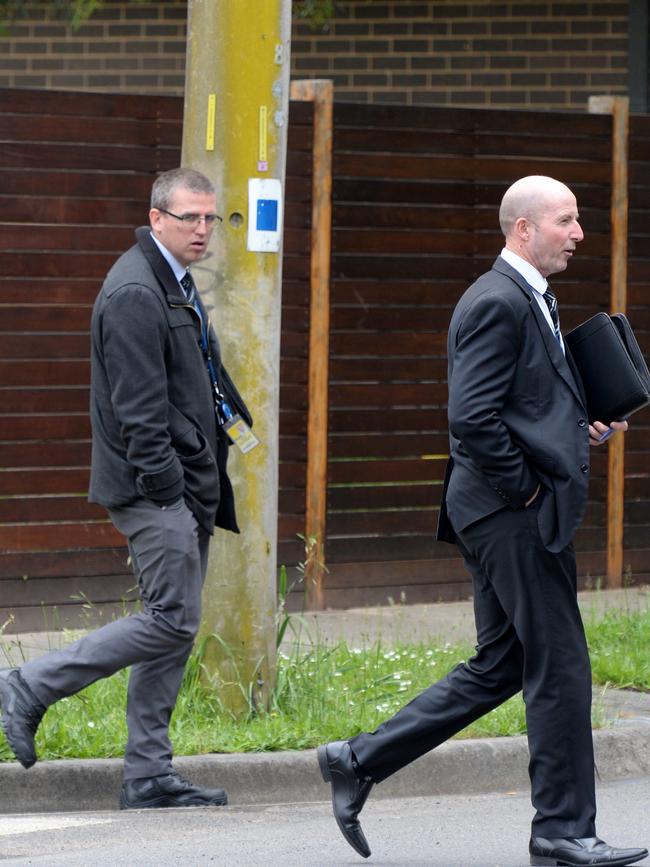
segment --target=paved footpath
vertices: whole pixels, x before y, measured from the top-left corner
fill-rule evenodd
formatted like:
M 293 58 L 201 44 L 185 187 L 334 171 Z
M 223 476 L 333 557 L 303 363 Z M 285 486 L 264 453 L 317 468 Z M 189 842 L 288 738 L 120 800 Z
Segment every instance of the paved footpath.
M 465 740 L 452 739 L 376 788 L 377 797 L 392 797 L 470 795 L 499 790 L 526 790 L 528 786 L 526 741 L 524 737 Z M 215 755 L 176 758 L 177 770 L 198 784 L 225 786 L 234 807 L 293 802 L 318 802 L 328 797 L 328 790 L 318 772 L 314 749 L 297 752 Z M 114 809 L 121 784 L 121 759 L 109 760 L 72 760 L 40 762 L 27 772 L 15 762 L 0 764 L 0 814 Z M 388 644 L 434 637 L 451 642 L 474 639 L 471 602 L 433 604 L 305 614 L 302 640 L 336 641 L 342 638 L 357 646 L 380 639 Z M 650 695 L 613 690 L 595 697 L 612 726 L 594 732 L 599 779 L 605 783 L 644 778 L 650 798 Z M 610 607 L 634 609 L 650 606 L 650 587 L 631 590 L 580 594 L 581 605 L 587 618 Z M 58 634 L 35 634 L 1 638 L 5 653 L 18 662 L 21 657 L 42 652 L 62 640 Z
M 376 787 L 364 809 L 361 821 L 373 852 L 368 862 L 356 855 L 339 834 L 328 803 L 284 803 L 239 807 L 33 815 L 0 817 L 0 864 L 5 865 L 30 865 L 48 867 L 255 867 L 328 867 L 369 864 L 387 867 L 523 867 L 528 864 L 527 846 L 532 810 L 527 789 L 509 790 L 502 787 L 492 794 L 431 796 L 388 799 L 375 798 Z M 620 781 L 599 786 L 599 831 L 605 840 L 617 845 L 650 845 L 650 819 L 648 815 L 648 779 Z M 639 867 L 650 867 L 648 858 Z

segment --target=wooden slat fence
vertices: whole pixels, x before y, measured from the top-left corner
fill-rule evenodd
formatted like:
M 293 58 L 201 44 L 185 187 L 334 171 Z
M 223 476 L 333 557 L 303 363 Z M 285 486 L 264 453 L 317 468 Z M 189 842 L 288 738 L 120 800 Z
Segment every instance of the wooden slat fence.
M 630 120 L 629 186 L 630 207 L 629 218 L 628 266 L 628 314 L 646 359 L 650 359 L 650 115 L 631 115 Z M 650 410 L 643 410 L 632 419 L 632 429 L 626 438 L 625 465 L 625 499 L 623 544 L 624 548 L 624 567 L 629 579 L 637 583 L 650 583 Z
M 3 243 L 0 253 L 0 438 L 2 442 L 0 484 L 0 591 L 4 612 L 16 612 L 16 628 L 37 629 L 76 622 L 84 596 L 96 604 L 99 616 L 107 617 L 120 608 L 133 582 L 123 538 L 107 523 L 105 510 L 86 502 L 90 450 L 88 408 L 90 311 L 104 275 L 117 256 L 133 242 L 133 227 L 146 220 L 148 194 L 154 173 L 177 165 L 181 125 L 180 102 L 158 97 L 152 99 L 3 90 L 0 100 L 0 198 Z M 59 605 L 56 613 L 42 606 Z
M 453 306 L 468 284 L 491 264 L 503 245 L 496 214 L 501 196 L 513 179 L 528 174 L 548 174 L 566 182 L 576 191 L 586 237 L 568 271 L 553 280 L 560 300 L 563 326 L 566 330 L 599 310 L 608 310 L 611 117 L 526 112 L 336 105 L 334 119 L 333 227 L 329 501 L 327 548 L 326 605 L 349 606 L 406 599 L 409 603 L 454 598 L 471 592 L 467 576 L 454 548 L 433 540 L 447 448 L 446 403 L 446 330 Z M 646 429 L 635 424 L 627 461 L 628 527 L 626 564 L 636 573 L 647 573 L 647 474 Z M 593 454 L 593 479 L 587 516 L 576 540 L 582 586 L 595 585 L 604 573 L 606 453 Z M 640 306 L 647 282 L 647 260 L 634 270 L 636 307 L 629 310 L 635 328 L 648 329 L 648 313 Z M 644 173 L 639 165 L 637 186 Z
M 568 183 L 577 193 L 586 238 L 566 272 L 554 279 L 565 330 L 608 306 L 611 117 L 603 115 L 353 105 L 335 104 L 330 358 L 328 507 L 326 547 L 325 605 L 339 607 L 400 601 L 416 602 L 465 597 L 471 589 L 455 548 L 433 541 L 447 442 L 446 413 L 446 330 L 453 306 L 465 287 L 490 264 L 502 246 L 496 215 L 501 194 L 514 178 L 531 173 L 550 174 Z M 178 164 L 181 127 L 180 99 L 0 90 L 0 470 L 0 625 L 10 608 L 17 614 L 13 628 L 38 629 L 46 626 L 42 606 L 58 606 L 57 623 L 77 622 L 83 592 L 106 616 L 119 609 L 132 581 L 122 541 L 98 508 L 85 503 L 89 453 L 88 394 L 88 324 L 92 303 L 110 263 L 132 242 L 133 227 L 145 221 L 153 174 Z M 306 436 L 312 118 L 309 104 L 291 104 L 283 288 L 280 435 L 280 516 L 278 558 L 294 578 L 304 556 Z M 650 355 L 650 228 L 650 118 L 631 118 L 629 316 L 646 353 Z M 634 582 L 650 578 L 649 413 L 641 412 L 626 440 L 625 566 Z M 593 478 L 586 520 L 576 539 L 582 586 L 596 585 L 605 571 L 606 456 L 605 450 L 593 456 Z
M 134 242 L 133 229 L 146 221 L 154 173 L 177 166 L 180 159 L 182 100 L 174 98 L 0 90 L 0 491 L 0 626 L 13 613 L 12 631 L 76 624 L 89 599 L 94 605 L 92 619 L 105 619 L 122 610 L 134 582 L 128 563 L 124 540 L 106 519 L 105 509 L 86 503 L 90 449 L 88 409 L 90 312 L 109 265 Z M 311 202 L 311 105 L 293 105 L 287 180 L 284 335 L 282 361 L 282 407 L 280 548 L 283 557 L 286 538 L 297 560 L 296 534 L 304 525 L 304 490 L 307 327 Z

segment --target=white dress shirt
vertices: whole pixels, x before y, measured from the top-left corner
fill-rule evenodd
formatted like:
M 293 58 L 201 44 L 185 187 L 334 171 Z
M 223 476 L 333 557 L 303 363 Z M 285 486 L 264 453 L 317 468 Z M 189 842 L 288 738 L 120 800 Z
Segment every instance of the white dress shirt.
M 547 281 L 534 266 L 512 251 L 505 247 L 501 252 L 501 257 L 519 273 L 523 276 L 527 283 L 532 287 L 534 296 L 555 338 L 555 330 L 549 308 L 543 296 L 548 286 Z M 560 345 L 563 352 L 565 351 L 562 336 L 560 335 Z

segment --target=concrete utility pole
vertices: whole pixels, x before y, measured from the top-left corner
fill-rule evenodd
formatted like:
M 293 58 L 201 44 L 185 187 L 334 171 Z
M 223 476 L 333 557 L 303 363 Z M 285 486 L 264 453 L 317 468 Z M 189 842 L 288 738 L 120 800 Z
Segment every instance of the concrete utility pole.
M 288 113 L 291 12 L 291 0 L 189 0 L 187 57 L 182 162 L 205 173 L 216 185 L 218 210 L 225 222 L 213 234 L 210 256 L 192 270 L 220 338 L 224 362 L 254 415 L 254 431 L 261 444 L 246 454 L 231 446 L 229 469 L 236 495 L 240 536 L 218 531 L 212 545 L 205 590 L 203 635 L 217 634 L 220 640 L 209 641 L 206 664 L 224 685 L 219 696 L 235 712 L 246 710 L 249 701 L 264 703 L 274 678 L 275 661 L 276 568 L 280 333 L 281 303 L 281 238 Z

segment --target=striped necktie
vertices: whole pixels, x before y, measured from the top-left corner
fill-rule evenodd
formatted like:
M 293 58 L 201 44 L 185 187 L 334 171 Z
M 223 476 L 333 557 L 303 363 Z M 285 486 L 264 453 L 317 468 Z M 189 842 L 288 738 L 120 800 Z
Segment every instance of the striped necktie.
M 557 301 L 556 297 L 548 286 L 545 292 L 544 291 L 543 297 L 548 307 L 552 320 L 554 333 L 557 340 L 561 345 L 561 335 Z
M 179 282 L 188 301 L 198 314 L 201 325 L 201 333 L 202 343 L 207 342 L 206 325 L 201 307 L 199 303 L 196 287 L 190 272 L 188 270 Z
M 220 421 L 224 423 L 233 417 L 233 412 L 220 390 L 215 368 L 210 349 L 208 332 L 209 322 L 207 315 L 205 317 L 200 304 L 197 290 L 190 272 L 187 270 L 180 283 L 189 304 L 193 306 L 199 317 L 201 334 L 200 344 L 204 355 L 215 397 L 215 408 Z
M 180 284 L 186 297 L 190 303 L 194 306 L 196 302 L 196 288 L 192 277 L 189 271 L 186 271 L 184 275 L 180 280 Z

